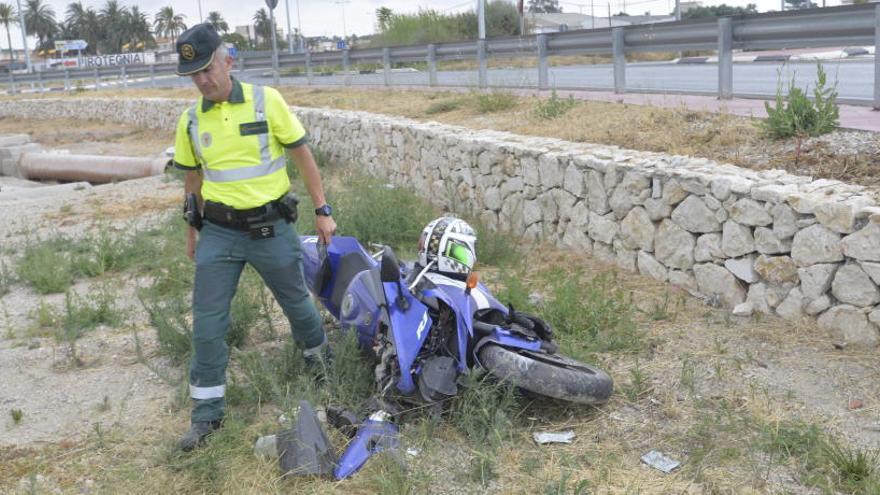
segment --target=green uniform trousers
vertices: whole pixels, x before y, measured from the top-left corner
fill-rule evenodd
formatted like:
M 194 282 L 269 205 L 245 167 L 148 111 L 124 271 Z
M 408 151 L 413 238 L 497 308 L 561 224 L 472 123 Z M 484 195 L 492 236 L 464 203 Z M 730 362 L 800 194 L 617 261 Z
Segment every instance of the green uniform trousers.
M 190 371 L 190 390 L 194 403 L 191 417 L 193 422 L 218 420 L 224 415 L 225 375 L 229 354 L 225 338 L 230 322 L 230 305 L 236 290 L 245 263 L 252 264 L 270 289 L 289 320 L 294 341 L 302 348 L 307 349 L 321 345 L 326 340 L 320 315 L 310 299 L 302 268 L 302 247 L 294 225 L 278 219 L 274 224 L 275 238 L 252 240 L 249 233 L 219 226 L 206 220 L 201 231 L 195 252 L 196 270 L 193 297 L 193 343 L 194 351 Z

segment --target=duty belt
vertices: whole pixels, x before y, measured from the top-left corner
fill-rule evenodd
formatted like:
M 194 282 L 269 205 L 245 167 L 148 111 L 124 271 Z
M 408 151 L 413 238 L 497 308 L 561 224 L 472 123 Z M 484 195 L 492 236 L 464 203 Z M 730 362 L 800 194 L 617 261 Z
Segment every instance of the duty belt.
M 251 231 L 256 225 L 269 222 L 273 222 L 284 217 L 279 211 L 275 200 L 257 208 L 241 210 L 233 208 L 223 204 L 210 201 L 205 201 L 204 206 L 204 218 L 218 225 L 241 231 Z

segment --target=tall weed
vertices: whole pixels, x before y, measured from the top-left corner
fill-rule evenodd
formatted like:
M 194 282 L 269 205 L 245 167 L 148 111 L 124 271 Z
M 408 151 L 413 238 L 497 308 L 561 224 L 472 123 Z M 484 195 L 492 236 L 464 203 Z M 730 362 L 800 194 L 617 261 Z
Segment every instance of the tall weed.
M 563 115 L 579 104 L 570 94 L 568 98 L 560 98 L 555 89 L 553 89 L 550 98 L 538 100 L 532 113 L 538 118 L 547 120 L 551 120 L 559 117 Z
M 544 315 L 558 333 L 568 344 L 587 352 L 607 352 L 611 351 L 636 352 L 643 347 L 643 335 L 637 328 L 633 319 L 633 304 L 615 282 L 614 275 L 602 274 L 587 280 L 581 272 L 568 273 L 558 272 L 551 278 L 560 282 L 552 289 L 551 301 L 545 307 Z
M 517 97 L 510 93 L 498 90 L 494 90 L 487 93 L 478 93 L 474 95 L 477 112 L 484 114 L 504 111 L 515 107 L 517 103 Z
M 17 272 L 20 279 L 30 285 L 40 294 L 59 293 L 64 292 L 69 288 L 73 280 L 73 269 L 69 258 L 61 249 L 60 242 L 51 242 L 30 243 L 26 246 L 24 254 L 17 267 Z
M 807 136 L 817 136 L 831 132 L 839 126 L 839 106 L 836 101 L 837 95 L 836 83 L 830 87 L 826 87 L 827 81 L 827 76 L 820 61 L 817 65 L 817 80 L 812 102 L 807 96 L 806 91 L 796 86 L 794 76 L 788 84 L 787 93 L 784 97 L 781 79 L 778 84 L 775 100 L 775 106 L 771 106 L 769 102 L 765 102 L 765 107 L 768 117 L 758 124 L 766 136 L 775 139 L 782 139 L 793 137 L 800 139 Z

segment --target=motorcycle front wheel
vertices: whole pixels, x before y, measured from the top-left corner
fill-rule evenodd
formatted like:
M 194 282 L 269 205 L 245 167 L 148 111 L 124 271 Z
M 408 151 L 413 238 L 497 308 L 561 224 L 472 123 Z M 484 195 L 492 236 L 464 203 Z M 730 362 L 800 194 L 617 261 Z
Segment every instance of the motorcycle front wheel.
M 559 354 L 548 354 L 508 348 L 493 344 L 487 344 L 478 351 L 479 358 L 484 367 L 495 377 L 515 386 L 537 394 L 561 400 L 582 404 L 597 405 L 607 402 L 613 390 L 613 382 L 607 373 L 597 368 Z

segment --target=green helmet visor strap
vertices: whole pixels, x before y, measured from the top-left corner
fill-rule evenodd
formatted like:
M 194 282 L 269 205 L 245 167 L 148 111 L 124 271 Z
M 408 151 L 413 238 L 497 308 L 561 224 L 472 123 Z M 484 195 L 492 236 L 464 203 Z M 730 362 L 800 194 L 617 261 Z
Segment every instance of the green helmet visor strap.
M 454 242 L 448 242 L 445 256 L 446 256 L 459 262 L 470 268 L 473 266 L 473 256 L 470 250 L 464 245 Z

